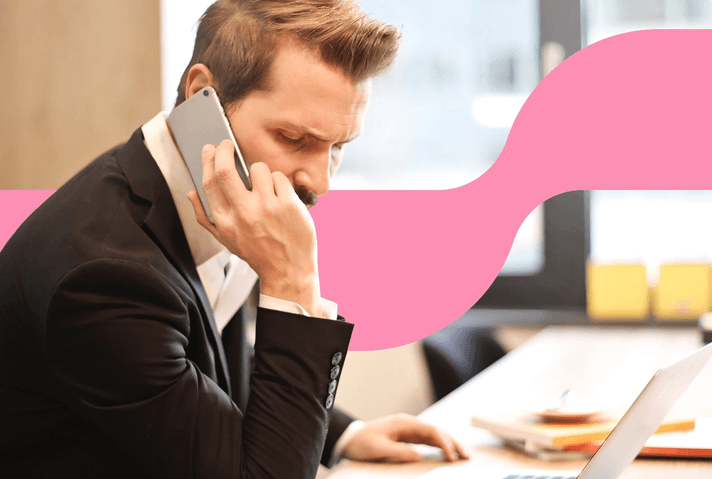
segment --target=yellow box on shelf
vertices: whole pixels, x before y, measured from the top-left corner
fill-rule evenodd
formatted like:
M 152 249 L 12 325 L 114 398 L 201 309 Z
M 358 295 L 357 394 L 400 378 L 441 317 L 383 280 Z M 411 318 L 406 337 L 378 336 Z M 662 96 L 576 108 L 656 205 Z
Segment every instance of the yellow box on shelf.
M 696 263 L 694 264 L 665 264 L 660 267 L 660 279 L 653 297 L 653 314 L 657 319 L 666 320 L 697 320 L 702 313 L 710 309 L 710 270 L 708 264 Z
M 648 319 L 650 314 L 650 303 L 645 264 L 596 264 L 590 261 L 587 265 L 587 312 L 589 317 L 594 320 L 617 320 L 644 321 Z

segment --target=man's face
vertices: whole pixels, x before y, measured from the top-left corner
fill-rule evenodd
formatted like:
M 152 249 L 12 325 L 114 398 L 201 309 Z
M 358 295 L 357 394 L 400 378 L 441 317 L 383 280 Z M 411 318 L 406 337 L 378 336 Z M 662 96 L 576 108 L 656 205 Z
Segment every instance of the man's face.
M 336 69 L 326 64 L 314 53 L 293 41 L 285 39 L 280 42 L 271 70 L 270 87 L 269 91 L 253 91 L 242 100 L 227 108 L 227 114 L 240 149 L 248 165 L 258 162 L 265 162 L 273 172 L 278 171 L 286 175 L 302 200 L 309 207 L 316 203 L 317 197 L 328 193 L 331 179 L 340 165 L 344 145 L 358 136 L 361 130 L 370 95 L 370 82 L 357 85 Z

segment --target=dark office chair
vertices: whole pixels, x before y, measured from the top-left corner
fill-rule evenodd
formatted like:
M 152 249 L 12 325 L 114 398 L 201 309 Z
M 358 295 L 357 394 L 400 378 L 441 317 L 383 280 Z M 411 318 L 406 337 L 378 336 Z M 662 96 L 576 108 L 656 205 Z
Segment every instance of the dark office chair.
M 504 356 L 506 352 L 494 337 L 491 330 L 485 328 L 461 327 L 453 324 L 434 334 L 424 339 L 422 343 L 426 361 L 437 399 L 439 400 Z

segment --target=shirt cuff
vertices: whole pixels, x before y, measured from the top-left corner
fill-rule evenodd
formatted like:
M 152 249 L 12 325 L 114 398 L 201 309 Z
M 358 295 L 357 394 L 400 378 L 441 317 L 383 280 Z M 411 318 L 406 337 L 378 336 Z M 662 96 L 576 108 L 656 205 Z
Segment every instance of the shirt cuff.
M 259 299 L 259 307 L 263 308 L 306 316 L 310 317 L 310 314 L 301 306 L 297 303 L 260 294 Z M 331 301 L 321 298 L 320 299 L 322 317 L 326 319 L 336 320 L 338 305 Z
M 332 467 L 334 465 L 342 458 L 344 450 L 354 435 L 364 427 L 364 422 L 360 420 L 353 420 L 344 431 L 335 444 L 330 458 L 329 457 L 328 467 Z

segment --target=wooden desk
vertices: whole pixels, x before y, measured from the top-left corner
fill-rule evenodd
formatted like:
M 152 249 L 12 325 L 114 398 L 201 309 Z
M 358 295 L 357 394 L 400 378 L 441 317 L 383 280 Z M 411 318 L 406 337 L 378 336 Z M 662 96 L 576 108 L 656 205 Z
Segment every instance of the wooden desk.
M 702 346 L 700 332 L 691 328 L 647 328 L 549 327 L 448 396 L 420 414 L 420 418 L 447 431 L 468 447 L 473 465 L 550 469 L 582 469 L 587 460 L 542 462 L 502 446 L 501 441 L 487 432 L 469 427 L 469 418 L 475 411 L 491 409 L 493 404 L 523 400 L 532 394 L 546 394 L 554 397 L 571 388 L 580 396 L 591 395 L 623 409 L 628 408 L 657 369 L 684 356 Z M 680 460 L 636 459 L 620 477 L 626 479 L 643 478 L 648 479 L 693 478 L 712 477 L 712 460 Z M 358 463 L 346 461 L 339 465 L 329 479 L 387 479 L 415 477 L 443 464 L 432 451 L 428 449 L 429 459 L 421 463 L 404 465 Z M 712 417 L 712 365 L 708 365 L 675 406 L 672 412 L 695 417 Z

